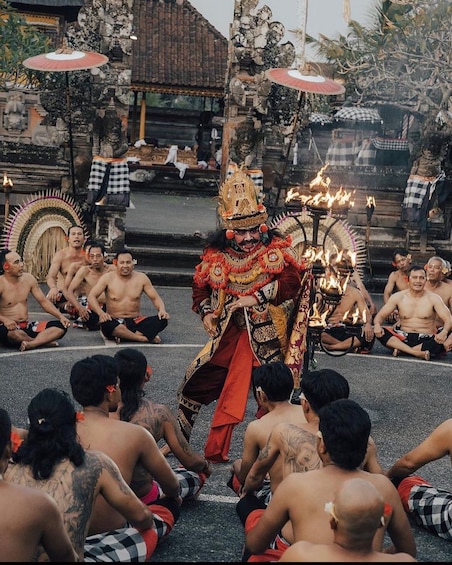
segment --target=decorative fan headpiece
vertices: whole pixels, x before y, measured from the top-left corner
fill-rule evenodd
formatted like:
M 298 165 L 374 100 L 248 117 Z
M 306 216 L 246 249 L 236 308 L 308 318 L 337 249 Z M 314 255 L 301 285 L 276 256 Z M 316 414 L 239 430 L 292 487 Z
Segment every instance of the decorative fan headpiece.
M 5 223 L 1 237 L 1 246 L 15 251 L 21 255 L 25 264 L 25 270 L 32 273 L 40 282 L 44 282 L 53 256 L 56 251 L 66 245 L 64 238 L 69 228 L 73 225 L 78 225 L 82 227 L 86 236 L 90 234 L 84 222 L 81 210 L 78 204 L 72 197 L 57 190 L 50 191 L 29 195 L 27 199 L 10 214 Z
M 218 213 L 224 229 L 245 229 L 255 227 L 265 223 L 268 218 L 266 209 L 262 202 L 263 196 L 259 189 L 247 173 L 239 169 L 225 180 L 220 188 L 218 202 Z

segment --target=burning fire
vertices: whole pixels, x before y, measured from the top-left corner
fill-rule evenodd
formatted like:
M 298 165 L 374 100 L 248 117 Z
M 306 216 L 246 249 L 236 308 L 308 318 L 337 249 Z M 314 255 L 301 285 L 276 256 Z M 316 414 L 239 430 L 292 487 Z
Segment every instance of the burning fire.
M 367 196 L 366 199 L 366 207 L 367 207 L 371 208 L 376 206 L 376 204 L 374 196 Z
M 330 313 L 330 307 L 323 313 L 320 312 L 316 303 L 314 303 L 312 307 L 309 319 L 309 326 L 314 327 L 325 327 L 327 324 L 327 320 Z
M 299 200 L 303 206 L 325 209 L 338 208 L 342 208 L 347 209 L 354 206 L 354 201 L 351 200 L 352 192 L 344 190 L 341 186 L 333 195 L 328 188 L 332 180 L 328 177 L 324 177 L 323 174 L 328 164 L 321 168 L 316 177 L 310 182 L 309 186 L 311 193 L 316 189 L 316 194 L 305 195 L 301 194 L 298 187 L 293 187 L 289 189 L 285 201 L 287 203 L 293 200 Z
M 13 185 L 13 183 L 11 179 L 7 176 L 6 172 L 4 172 L 3 179 L 3 187 L 12 187 Z

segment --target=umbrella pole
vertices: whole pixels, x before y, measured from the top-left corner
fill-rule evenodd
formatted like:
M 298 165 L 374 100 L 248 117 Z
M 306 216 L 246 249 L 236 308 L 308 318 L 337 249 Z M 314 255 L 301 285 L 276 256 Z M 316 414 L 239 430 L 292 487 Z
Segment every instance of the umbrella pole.
M 277 208 L 278 204 L 280 198 L 283 185 L 284 178 L 286 173 L 288 161 L 290 156 L 290 152 L 292 147 L 296 132 L 296 127 L 298 123 L 300 113 L 302 104 L 304 99 L 304 91 L 299 91 L 299 95 L 297 107 L 296 112 L 294 118 L 293 128 L 291 134 L 282 171 L 275 201 L 275 208 Z
M 70 173 L 72 185 L 72 191 L 74 198 L 76 195 L 75 173 L 74 166 L 74 156 L 73 135 L 72 128 L 71 105 L 69 83 L 69 75 L 68 71 L 65 71 L 67 104 L 68 118 L 69 144 L 70 154 Z

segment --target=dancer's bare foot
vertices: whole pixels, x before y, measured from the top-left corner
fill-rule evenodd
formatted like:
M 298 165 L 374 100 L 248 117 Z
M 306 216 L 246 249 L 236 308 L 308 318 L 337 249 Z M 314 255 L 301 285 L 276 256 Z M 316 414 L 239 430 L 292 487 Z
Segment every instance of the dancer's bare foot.
M 33 342 L 29 341 L 22 341 L 19 349 L 21 352 L 24 351 L 33 349 L 32 345 L 30 344 Z
M 153 344 L 160 344 L 162 341 L 160 337 L 160 336 L 156 335 L 152 341 Z
M 393 358 L 394 357 L 398 357 L 399 353 L 399 350 L 398 349 L 394 349 L 392 353 Z

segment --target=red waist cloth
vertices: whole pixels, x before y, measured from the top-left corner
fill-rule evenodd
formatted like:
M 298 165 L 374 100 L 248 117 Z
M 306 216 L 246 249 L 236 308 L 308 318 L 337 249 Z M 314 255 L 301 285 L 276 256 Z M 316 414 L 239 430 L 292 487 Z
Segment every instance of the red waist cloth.
M 232 357 L 228 365 L 229 370 L 218 401 L 205 447 L 205 457 L 214 462 L 228 461 L 228 454 L 234 427 L 244 419 L 251 379 L 252 367 L 260 365 L 250 347 L 248 334 L 247 330 L 240 330 Z M 217 364 L 221 365 L 222 354 L 226 350 L 218 350 L 212 360 Z

